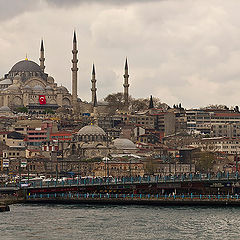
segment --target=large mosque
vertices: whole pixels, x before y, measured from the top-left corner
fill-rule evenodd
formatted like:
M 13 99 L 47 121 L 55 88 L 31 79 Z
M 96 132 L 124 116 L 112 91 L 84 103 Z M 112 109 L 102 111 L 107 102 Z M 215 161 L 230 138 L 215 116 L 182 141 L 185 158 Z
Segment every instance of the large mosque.
M 74 31 L 72 55 L 73 53 L 71 72 L 72 70 L 72 92 L 71 94 L 65 86 L 58 86 L 53 77 L 49 75 L 45 71 L 45 65 L 44 48 L 43 39 L 41 42 L 39 64 L 28 59 L 27 58 L 14 64 L 10 71 L 0 79 L 0 107 L 8 107 L 13 110 L 19 107 L 26 107 L 30 113 L 42 113 L 47 109 L 55 110 L 59 108 L 67 108 L 72 109 L 74 113 L 80 113 L 86 111 L 90 111 L 97 107 L 98 104 L 101 109 L 101 103 L 97 104 L 95 70 L 93 65 L 92 79 L 91 80 L 92 86 L 91 90 L 92 94 L 92 103 L 88 106 L 79 99 L 77 95 L 77 88 L 78 82 L 77 78 L 78 66 L 77 67 L 78 61 L 77 53 L 78 55 L 76 35 Z M 124 99 L 127 106 L 128 102 L 128 90 L 129 86 L 128 81 L 128 68 L 126 60 L 124 79 Z

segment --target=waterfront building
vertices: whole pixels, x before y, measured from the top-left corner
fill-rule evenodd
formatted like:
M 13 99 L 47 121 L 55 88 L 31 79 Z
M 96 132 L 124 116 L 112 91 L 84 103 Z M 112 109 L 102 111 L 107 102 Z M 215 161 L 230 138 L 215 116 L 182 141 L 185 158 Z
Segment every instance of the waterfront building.
M 191 146 L 200 148 L 202 151 L 215 152 L 222 152 L 226 154 L 237 155 L 235 154 L 240 154 L 240 139 L 238 138 L 231 138 L 219 137 L 215 137 L 213 138 L 208 138 L 196 139 L 192 141 Z

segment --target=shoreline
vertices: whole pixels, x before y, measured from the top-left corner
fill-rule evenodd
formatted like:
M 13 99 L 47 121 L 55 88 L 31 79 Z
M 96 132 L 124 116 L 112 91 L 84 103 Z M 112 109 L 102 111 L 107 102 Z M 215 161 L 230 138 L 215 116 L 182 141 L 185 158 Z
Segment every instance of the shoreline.
M 208 200 L 170 200 L 142 199 L 87 199 L 63 199 L 60 198 L 56 199 L 28 199 L 23 203 L 30 204 L 79 204 L 100 205 L 130 205 L 163 206 L 220 206 L 218 207 L 227 206 L 231 206 L 240 207 L 240 202 L 238 201 L 226 200 L 218 200 L 214 201 Z

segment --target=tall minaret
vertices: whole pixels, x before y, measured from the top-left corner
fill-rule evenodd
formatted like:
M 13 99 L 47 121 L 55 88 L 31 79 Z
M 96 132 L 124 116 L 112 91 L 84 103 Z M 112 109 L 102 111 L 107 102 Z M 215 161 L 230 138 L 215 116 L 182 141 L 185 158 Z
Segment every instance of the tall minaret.
M 95 71 L 95 67 L 93 63 L 92 76 L 92 80 L 91 78 L 92 86 L 91 90 L 92 92 L 92 102 L 94 105 L 94 102 L 96 94 L 97 89 L 96 86 L 96 80 L 95 76 L 96 78 Z
M 124 85 L 123 83 L 124 91 L 124 105 L 126 109 L 128 108 L 129 100 L 129 85 L 128 80 L 129 76 L 128 71 L 128 64 L 127 59 L 126 57 L 125 66 L 125 74 L 123 75 L 124 79 Z
M 44 73 L 45 66 L 44 65 L 45 58 L 44 57 L 44 49 L 43 38 L 41 41 L 40 54 L 40 58 L 39 59 L 40 63 L 40 67 Z
M 97 97 L 96 92 L 95 92 L 93 104 L 93 109 L 94 123 L 96 125 L 98 125 L 98 109 L 97 104 L 98 106 L 97 101 Z
M 74 111 L 76 112 L 77 104 L 77 73 L 78 69 L 77 64 L 78 63 L 77 54 L 78 53 L 77 46 L 76 33 L 74 30 L 73 43 L 73 48 L 72 52 L 73 56 L 72 63 L 72 69 L 71 67 L 72 73 L 72 91 L 73 107 Z

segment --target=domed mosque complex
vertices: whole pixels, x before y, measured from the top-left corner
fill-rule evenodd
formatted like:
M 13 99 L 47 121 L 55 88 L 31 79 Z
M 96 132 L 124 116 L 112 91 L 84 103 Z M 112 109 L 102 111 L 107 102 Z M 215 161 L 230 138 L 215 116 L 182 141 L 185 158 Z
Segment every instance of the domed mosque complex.
M 5 76 L 0 81 L 0 106 L 6 106 L 12 109 L 19 107 L 27 107 L 30 113 L 42 113 L 46 109 L 50 109 L 54 110 L 60 107 L 66 107 L 68 108 L 72 106 L 72 96 L 66 88 L 62 86 L 57 86 L 57 83 L 55 83 L 54 78 L 50 76 L 44 72 L 45 67 L 44 64 L 45 59 L 44 56 L 44 50 L 43 41 L 41 42 L 40 59 L 40 65 L 34 62 L 27 59 L 17 62 Z
M 13 110 L 17 110 L 21 108 L 27 108 L 29 114 L 45 114 L 47 109 L 54 110 L 67 110 L 75 116 L 80 115 L 84 116 L 87 112 L 94 116 L 94 123 L 97 125 L 91 125 L 85 126 L 78 131 L 68 148 L 68 154 L 73 155 L 79 155 L 85 157 L 102 157 L 112 153 L 121 154 L 135 153 L 137 150 L 134 143 L 127 139 L 119 139 L 113 142 L 103 129 L 98 126 L 98 117 L 109 114 L 109 107 L 107 102 L 97 102 L 97 96 L 95 65 L 93 65 L 91 82 L 91 103 L 81 101 L 77 94 L 78 78 L 77 79 L 78 68 L 77 64 L 78 60 L 77 56 L 78 52 L 77 47 L 76 33 L 74 32 L 73 38 L 72 61 L 72 89 L 71 93 L 63 86 L 58 86 L 53 77 L 52 77 L 45 72 L 45 65 L 44 48 L 43 39 L 41 42 L 39 64 L 28 59 L 22 60 L 13 65 L 9 72 L 0 80 L 0 116 L 4 116 L 11 115 Z M 124 84 L 124 108 L 128 109 L 129 87 L 128 78 L 129 79 L 127 58 L 125 63 Z
M 78 77 L 77 79 L 78 67 L 77 65 L 78 61 L 77 53 L 78 55 L 76 33 L 74 32 L 73 40 L 72 59 L 72 89 L 71 94 L 65 86 L 58 86 L 53 77 L 52 77 L 45 72 L 45 56 L 43 40 L 41 42 L 39 64 L 28 59 L 22 60 L 13 65 L 10 71 L 0 79 L 0 107 L 9 107 L 12 111 L 20 107 L 27 107 L 29 114 L 39 114 L 44 113 L 46 109 L 56 110 L 58 109 L 70 109 L 72 113 L 79 114 L 88 112 L 97 114 L 97 112 L 105 113 L 109 111 L 108 104 L 104 102 L 97 102 L 97 93 L 95 73 L 95 68 L 93 64 L 91 84 L 92 84 L 91 91 L 92 99 L 91 103 L 82 102 L 78 97 L 77 93 L 78 85 Z M 128 75 L 125 68 L 124 94 L 125 102 L 128 103 Z
M 119 138 L 112 141 L 107 135 L 103 129 L 98 126 L 94 125 L 87 125 L 80 129 L 76 134 L 71 144 L 71 149 L 70 154 L 76 154 L 83 157 L 103 157 L 109 154 L 120 154 L 124 155 L 135 154 L 138 150 L 135 144 L 131 140 L 124 138 Z

